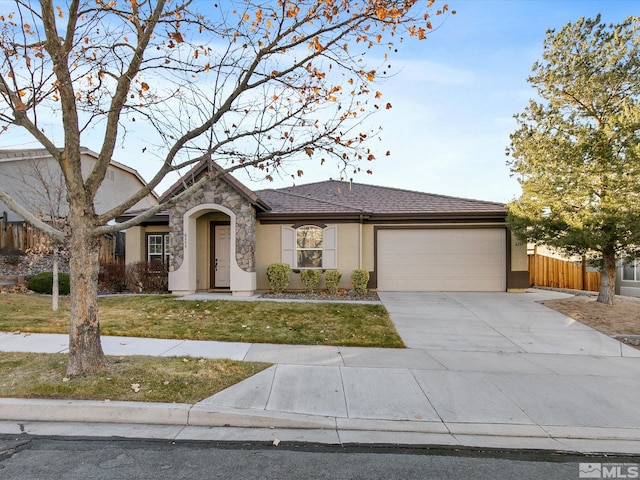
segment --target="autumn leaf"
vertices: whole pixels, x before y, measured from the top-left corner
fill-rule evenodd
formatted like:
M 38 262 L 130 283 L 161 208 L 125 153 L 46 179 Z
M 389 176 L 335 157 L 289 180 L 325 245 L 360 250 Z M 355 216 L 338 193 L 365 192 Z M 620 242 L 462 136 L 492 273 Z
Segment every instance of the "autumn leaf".
M 376 99 L 378 99 L 382 97 L 382 93 L 380 91 L 376 91 L 375 96 Z
M 176 32 L 170 33 L 170 38 L 174 40 L 178 43 L 183 43 L 184 41 L 182 36 L 179 31 L 178 33 L 176 30 Z
M 150 87 L 149 86 L 146 82 L 142 82 L 141 85 L 141 89 L 144 91 L 148 91 Z
M 385 108 L 388 110 L 392 108 L 392 105 L 389 103 L 387 103 Z
M 298 177 L 302 177 L 303 173 L 303 171 L 301 170 L 297 170 L 297 175 Z
M 306 154 L 310 157 L 313 155 L 314 151 L 314 149 L 310 147 L 305 147 L 304 150 Z

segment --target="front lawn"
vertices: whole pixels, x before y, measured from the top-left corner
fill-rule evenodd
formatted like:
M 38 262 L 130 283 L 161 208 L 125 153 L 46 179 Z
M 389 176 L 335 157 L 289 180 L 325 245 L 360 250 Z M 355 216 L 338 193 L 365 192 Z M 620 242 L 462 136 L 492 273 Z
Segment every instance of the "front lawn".
M 0 352 L 0 397 L 91 400 L 184 403 L 196 403 L 267 368 L 269 364 L 236 361 L 188 358 L 132 356 L 124 357 L 107 357 L 111 362 L 106 372 L 69 379 L 65 377 L 67 354 L 17 353 Z
M 152 296 L 130 295 L 99 298 L 99 315 L 102 335 L 260 343 L 384 347 L 405 347 L 382 305 L 335 303 L 288 303 L 261 301 L 191 301 L 179 300 L 171 296 Z M 0 299 L 0 331 L 16 331 L 36 333 L 68 333 L 69 323 L 69 304 L 67 298 L 61 298 L 59 312 L 52 312 L 50 308 L 50 297 L 26 294 L 1 294 Z

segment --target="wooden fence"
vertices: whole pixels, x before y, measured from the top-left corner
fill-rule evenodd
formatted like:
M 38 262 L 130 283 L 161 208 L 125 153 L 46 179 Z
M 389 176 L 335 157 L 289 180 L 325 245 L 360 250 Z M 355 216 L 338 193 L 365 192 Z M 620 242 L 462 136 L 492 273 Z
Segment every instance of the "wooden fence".
M 7 251 L 15 250 L 23 252 L 33 248 L 42 242 L 46 238 L 46 234 L 24 222 L 5 222 L 0 219 L 0 251 Z M 125 261 L 118 249 L 118 234 L 106 235 L 101 238 L 100 255 L 100 261 L 102 264 Z
M 584 261 L 580 263 L 565 261 L 554 258 L 536 254 L 529 255 L 529 281 L 532 286 L 542 286 L 580 290 L 595 291 L 599 291 L 600 280 L 601 272 L 588 272 Z

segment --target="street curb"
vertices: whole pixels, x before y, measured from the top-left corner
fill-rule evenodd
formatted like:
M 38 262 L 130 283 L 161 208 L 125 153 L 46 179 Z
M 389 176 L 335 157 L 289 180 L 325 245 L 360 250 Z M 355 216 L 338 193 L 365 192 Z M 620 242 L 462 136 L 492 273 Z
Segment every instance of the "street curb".
M 89 400 L 54 400 L 32 399 L 0 398 L 0 420 L 9 420 L 56 422 L 86 422 L 109 423 L 133 423 L 167 425 L 187 425 L 189 413 L 192 405 L 186 404 L 93 401 Z
M 135 437 L 142 430 L 155 431 L 159 438 L 178 440 L 242 441 L 260 442 L 279 441 L 343 445 L 398 445 L 452 448 L 477 448 L 595 454 L 640 455 L 640 429 L 626 428 L 524 425 L 354 419 L 221 407 L 204 404 L 185 404 L 0 398 L 0 419 L 5 429 L 15 421 L 16 425 L 1 433 L 29 433 L 24 426 L 32 423 L 32 429 L 45 435 L 104 437 Z

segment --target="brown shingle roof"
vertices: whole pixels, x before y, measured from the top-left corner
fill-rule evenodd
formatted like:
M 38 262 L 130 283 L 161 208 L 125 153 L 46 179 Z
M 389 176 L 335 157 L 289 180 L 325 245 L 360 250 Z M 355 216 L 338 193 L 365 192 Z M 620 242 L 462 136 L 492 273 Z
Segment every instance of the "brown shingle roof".
M 330 180 L 320 182 L 278 189 L 259 190 L 255 193 L 272 208 L 262 216 L 285 214 L 360 214 L 390 216 L 441 215 L 446 214 L 491 215 L 506 216 L 506 209 L 504 204 L 413 191 L 379 186 Z

